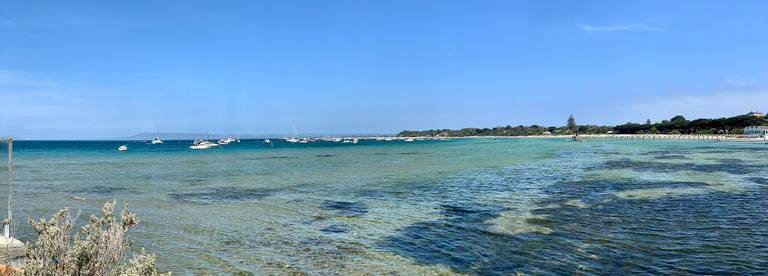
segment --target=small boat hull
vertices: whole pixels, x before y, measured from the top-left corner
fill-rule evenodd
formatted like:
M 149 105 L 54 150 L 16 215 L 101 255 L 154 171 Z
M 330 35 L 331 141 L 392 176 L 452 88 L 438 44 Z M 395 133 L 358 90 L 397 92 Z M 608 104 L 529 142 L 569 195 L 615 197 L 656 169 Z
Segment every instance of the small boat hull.
M 219 144 L 208 141 L 202 140 L 196 140 L 191 146 L 190 144 L 190 149 L 196 149 L 194 150 L 204 149 L 208 149 L 210 148 L 219 146 Z
M 212 144 L 210 145 L 194 145 L 190 146 L 190 149 L 208 149 L 219 146 L 218 144 Z

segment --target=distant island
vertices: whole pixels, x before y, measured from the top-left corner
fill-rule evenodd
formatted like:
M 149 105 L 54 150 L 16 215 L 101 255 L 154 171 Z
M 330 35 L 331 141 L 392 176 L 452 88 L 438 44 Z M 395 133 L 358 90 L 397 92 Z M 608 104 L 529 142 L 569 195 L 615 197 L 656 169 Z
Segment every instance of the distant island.
M 447 129 L 435 129 L 415 131 L 411 130 L 400 131 L 396 136 L 405 137 L 423 137 L 427 136 L 450 137 L 483 136 L 530 136 L 553 135 L 590 134 L 725 134 L 742 134 L 744 127 L 768 125 L 764 114 L 759 112 L 749 112 L 751 113 L 725 118 L 688 120 L 682 115 L 678 115 L 670 119 L 655 123 L 648 120 L 644 123 L 633 123 L 629 122 L 621 125 L 611 126 L 587 125 L 578 125 L 572 114 L 568 119 L 565 126 L 542 126 L 536 125 L 526 126 L 522 125 L 516 126 L 507 125 L 490 128 L 464 128 L 455 130 Z

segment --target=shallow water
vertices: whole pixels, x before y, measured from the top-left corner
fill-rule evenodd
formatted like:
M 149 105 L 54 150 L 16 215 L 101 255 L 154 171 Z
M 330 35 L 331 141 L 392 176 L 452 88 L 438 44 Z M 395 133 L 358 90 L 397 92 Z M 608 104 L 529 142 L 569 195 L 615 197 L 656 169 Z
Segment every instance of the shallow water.
M 509 274 L 516 271 L 532 274 L 592 273 L 597 274 L 754 274 L 768 271 L 768 163 L 765 158 L 768 145 L 704 141 L 592 141 L 574 143 L 559 139 L 462 139 L 445 141 L 387 142 L 364 141 L 357 145 L 328 143 L 263 145 L 260 141 L 247 141 L 208 151 L 187 150 L 188 141 L 168 141 L 164 146 L 127 142 L 130 152 L 121 153 L 116 150 L 121 141 L 17 141 L 15 145 L 15 216 L 19 222 L 29 217 L 49 216 L 64 206 L 82 210 L 83 214 L 96 213 L 102 204 L 113 199 L 129 204 L 142 221 L 131 234 L 137 245 L 157 254 L 159 268 L 181 274 L 216 274 L 240 272 L 259 274 L 289 274 L 297 272 L 316 274 Z M 23 240 L 35 237 L 26 222 L 18 224 L 18 234 Z

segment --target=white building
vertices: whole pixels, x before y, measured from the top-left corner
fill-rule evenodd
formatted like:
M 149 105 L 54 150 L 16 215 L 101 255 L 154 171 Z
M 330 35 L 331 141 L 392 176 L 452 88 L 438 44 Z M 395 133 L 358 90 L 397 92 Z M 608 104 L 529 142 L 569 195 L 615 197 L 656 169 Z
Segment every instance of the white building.
M 768 133 L 768 126 L 753 126 L 749 127 L 744 128 L 744 135 L 751 138 L 764 138 Z

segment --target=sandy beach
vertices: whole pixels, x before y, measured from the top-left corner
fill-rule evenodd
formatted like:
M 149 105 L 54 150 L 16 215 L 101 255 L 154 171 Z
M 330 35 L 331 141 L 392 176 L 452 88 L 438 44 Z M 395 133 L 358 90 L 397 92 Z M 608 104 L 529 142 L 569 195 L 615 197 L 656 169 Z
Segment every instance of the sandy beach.
M 689 134 L 608 134 L 586 134 L 584 135 L 579 135 L 581 138 L 589 140 L 684 140 L 707 141 L 733 141 L 744 142 L 761 143 L 765 142 L 765 138 L 758 138 L 744 137 L 741 135 L 715 135 L 705 134 L 701 135 Z M 450 137 L 448 138 L 455 139 L 513 139 L 530 138 L 553 139 L 571 139 L 574 135 L 532 135 L 528 136 L 476 136 Z

